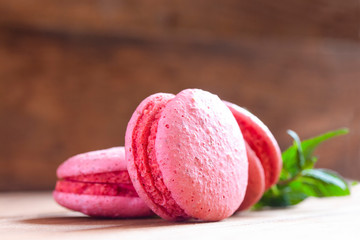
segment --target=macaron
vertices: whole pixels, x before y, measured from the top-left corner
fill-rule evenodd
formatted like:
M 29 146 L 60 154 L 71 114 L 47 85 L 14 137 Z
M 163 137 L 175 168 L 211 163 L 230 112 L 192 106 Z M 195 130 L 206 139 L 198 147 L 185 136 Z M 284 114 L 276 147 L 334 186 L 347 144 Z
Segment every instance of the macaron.
M 259 159 L 256 155 L 254 151 L 250 148 L 248 144 L 246 142 L 246 148 L 249 165 L 249 170 L 248 174 L 249 176 L 248 183 L 244 199 L 239 208 L 239 211 L 248 209 L 261 199 L 262 196 L 265 191 L 265 177 L 264 170 Z
M 247 146 L 247 153 L 249 161 L 249 178 L 247 190 L 244 200 L 239 209 L 239 210 L 243 210 L 247 209 L 257 202 L 260 199 L 264 192 L 277 182 L 281 171 L 282 165 L 281 151 L 277 142 L 273 135 L 265 124 L 258 118 L 247 110 L 229 102 L 224 101 L 233 114 L 241 130 Z
M 217 96 L 205 91 L 197 89 L 186 89 L 176 95 L 164 93 L 160 93 L 152 95 L 143 100 L 132 115 L 127 127 L 125 140 L 126 158 L 128 162 L 128 171 L 134 187 L 139 195 L 156 214 L 165 219 L 175 221 L 179 221 L 193 218 L 205 221 L 218 221 L 230 216 L 237 210 L 244 197 L 248 179 L 248 163 L 243 136 L 233 115 L 229 109 Z
M 56 202 L 65 207 L 72 210 L 81 212 L 87 215 L 97 217 L 121 218 L 142 217 L 152 215 L 152 212 L 138 195 L 133 186 L 127 171 L 127 163 L 125 159 L 125 152 L 124 147 L 115 147 L 108 149 L 100 150 L 79 154 L 68 159 L 59 166 L 57 170 L 58 179 L 53 196 Z

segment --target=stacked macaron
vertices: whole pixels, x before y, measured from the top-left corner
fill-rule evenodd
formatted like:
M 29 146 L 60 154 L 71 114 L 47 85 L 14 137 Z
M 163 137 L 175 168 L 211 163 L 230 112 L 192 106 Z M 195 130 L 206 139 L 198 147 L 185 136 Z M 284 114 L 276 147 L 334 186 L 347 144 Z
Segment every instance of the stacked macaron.
M 235 211 L 247 209 L 259 200 L 265 190 L 277 181 L 281 168 L 281 157 L 278 145 L 267 127 L 257 118 L 247 111 L 233 104 L 221 101 L 217 96 L 199 89 L 186 89 L 176 95 L 161 93 L 151 95 L 140 103 L 128 123 L 125 139 L 125 155 L 121 147 L 78 155 L 69 159 L 59 167 L 57 174 L 59 179 L 54 194 L 55 200 L 60 204 L 73 210 L 80 211 L 90 216 L 123 217 L 147 216 L 153 212 L 165 219 L 176 221 L 192 218 L 208 221 L 217 221 L 231 216 Z

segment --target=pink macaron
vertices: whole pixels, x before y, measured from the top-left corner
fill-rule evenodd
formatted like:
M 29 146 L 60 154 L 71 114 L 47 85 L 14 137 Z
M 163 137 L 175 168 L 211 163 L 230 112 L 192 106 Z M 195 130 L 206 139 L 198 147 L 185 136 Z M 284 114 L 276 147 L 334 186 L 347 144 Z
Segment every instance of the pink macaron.
M 90 216 L 100 217 L 121 218 L 140 217 L 152 215 L 153 213 L 139 197 L 132 184 L 127 171 L 124 147 L 115 147 L 109 149 L 94 151 L 76 155 L 70 158 L 60 165 L 57 171 L 58 180 L 56 186 L 53 196 L 57 203 L 71 210 L 78 211 Z
M 243 210 L 247 209 L 256 203 L 260 199 L 264 192 L 277 182 L 282 168 L 282 161 L 280 148 L 276 140 L 270 131 L 264 123 L 251 113 L 245 109 L 231 103 L 224 101 L 233 114 L 240 128 L 246 143 L 247 152 L 249 163 L 249 179 L 246 194 L 244 200 L 239 209 L 239 210 Z
M 130 119 L 126 131 L 125 144 L 129 175 L 138 194 L 155 213 L 167 220 L 182 220 L 193 218 L 208 221 L 214 221 L 221 220 L 232 215 L 238 208 L 244 197 L 248 178 L 248 164 L 244 139 L 236 121 L 230 110 L 217 96 L 205 91 L 197 89 L 186 89 L 175 95 L 163 93 L 154 94 L 142 101 Z

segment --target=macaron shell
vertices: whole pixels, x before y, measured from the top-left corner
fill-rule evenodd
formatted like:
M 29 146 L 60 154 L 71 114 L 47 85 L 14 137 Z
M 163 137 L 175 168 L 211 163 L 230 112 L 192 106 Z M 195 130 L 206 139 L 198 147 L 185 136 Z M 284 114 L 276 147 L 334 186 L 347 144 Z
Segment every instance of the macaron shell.
M 229 102 L 224 101 L 231 111 L 237 121 L 242 132 L 243 136 L 245 140 L 258 157 L 263 167 L 265 175 L 265 188 L 267 189 L 277 182 L 281 171 L 282 165 L 281 151 L 276 140 L 266 125 L 255 116 L 251 113 L 243 108 Z
M 139 198 L 132 186 L 127 171 L 124 147 L 115 147 L 108 149 L 100 150 L 79 154 L 70 158 L 60 165 L 57 171 L 58 178 L 61 179 L 57 183 L 56 190 L 52 193 L 56 202 L 65 207 L 91 216 L 106 217 L 135 217 L 148 216 L 153 214 L 142 199 Z M 66 185 L 60 187 L 59 185 L 67 181 L 75 185 L 66 189 Z M 127 194 L 130 188 L 132 194 Z
M 199 219 L 213 221 L 223 219 L 233 214 L 238 208 L 244 197 L 248 178 L 248 164 L 244 141 L 238 125 L 229 109 L 217 96 L 201 90 L 193 89 L 186 89 L 175 96 L 166 106 L 159 121 L 155 147 L 158 164 L 163 176 L 164 183 L 171 192 L 172 197 L 176 202 L 188 215 Z
M 54 191 L 53 194 L 54 199 L 61 205 L 67 208 L 72 210 L 81 212 L 87 215 L 96 217 L 127 218 L 149 216 L 153 215 L 153 213 L 141 199 L 137 197 L 130 197 L 108 196 L 82 195 L 70 193 L 66 193 Z
M 84 175 L 100 173 L 105 172 L 109 172 L 125 170 L 127 169 L 127 164 L 125 158 L 125 147 L 114 147 L 108 149 L 98 150 L 85 153 L 78 154 L 68 159 L 59 166 L 57 170 L 57 174 L 58 178 L 63 178 L 71 176 Z
M 253 150 L 246 143 L 246 148 L 249 165 L 249 178 L 247 187 L 244 199 L 239 208 L 239 211 L 248 209 L 260 200 L 265 190 L 265 179 L 264 170 L 262 166 L 260 161 Z
M 142 177 L 140 172 L 138 172 L 142 170 L 137 169 L 136 161 L 144 161 L 144 159 L 134 159 L 134 153 L 133 144 L 138 145 L 146 144 L 148 139 L 137 138 L 133 140 L 133 135 L 136 127 L 143 114 L 149 114 L 146 109 L 149 104 L 157 104 L 156 102 L 162 99 L 166 101 L 175 97 L 176 96 L 172 94 L 162 93 L 158 93 L 150 96 L 143 100 L 136 109 L 133 114 L 127 126 L 125 138 L 125 153 L 128 165 L 127 168 L 132 181 L 133 185 L 141 199 L 158 215 L 163 218 L 168 220 L 172 220 L 172 218 L 162 211 L 160 207 L 155 204 L 151 196 L 148 192 L 147 186 L 147 182 L 154 181 L 150 178 L 146 178 L 146 176 Z M 140 125 L 146 125 L 147 123 L 141 121 Z M 143 178 L 145 182 L 141 182 Z

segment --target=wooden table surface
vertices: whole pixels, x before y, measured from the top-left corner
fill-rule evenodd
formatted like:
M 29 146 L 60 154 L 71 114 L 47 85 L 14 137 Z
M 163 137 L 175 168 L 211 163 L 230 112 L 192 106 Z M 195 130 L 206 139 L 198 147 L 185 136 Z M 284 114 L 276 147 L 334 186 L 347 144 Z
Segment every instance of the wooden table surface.
M 4 193 L 0 193 L 0 240 L 17 239 L 123 239 L 186 239 L 204 237 L 212 239 L 226 238 L 243 239 L 247 237 L 255 238 L 266 237 L 284 239 L 284 237 L 297 239 L 301 237 L 305 237 L 327 239 L 341 238 L 346 239 L 359 239 L 357 235 L 360 231 L 360 186 L 355 186 L 350 197 L 344 197 L 321 199 L 309 199 L 295 207 L 283 209 L 277 209 L 239 213 L 225 220 L 218 222 L 186 222 L 180 223 L 168 222 L 159 218 L 137 219 L 93 219 L 77 213 L 69 211 L 57 205 L 53 200 L 50 192 Z

